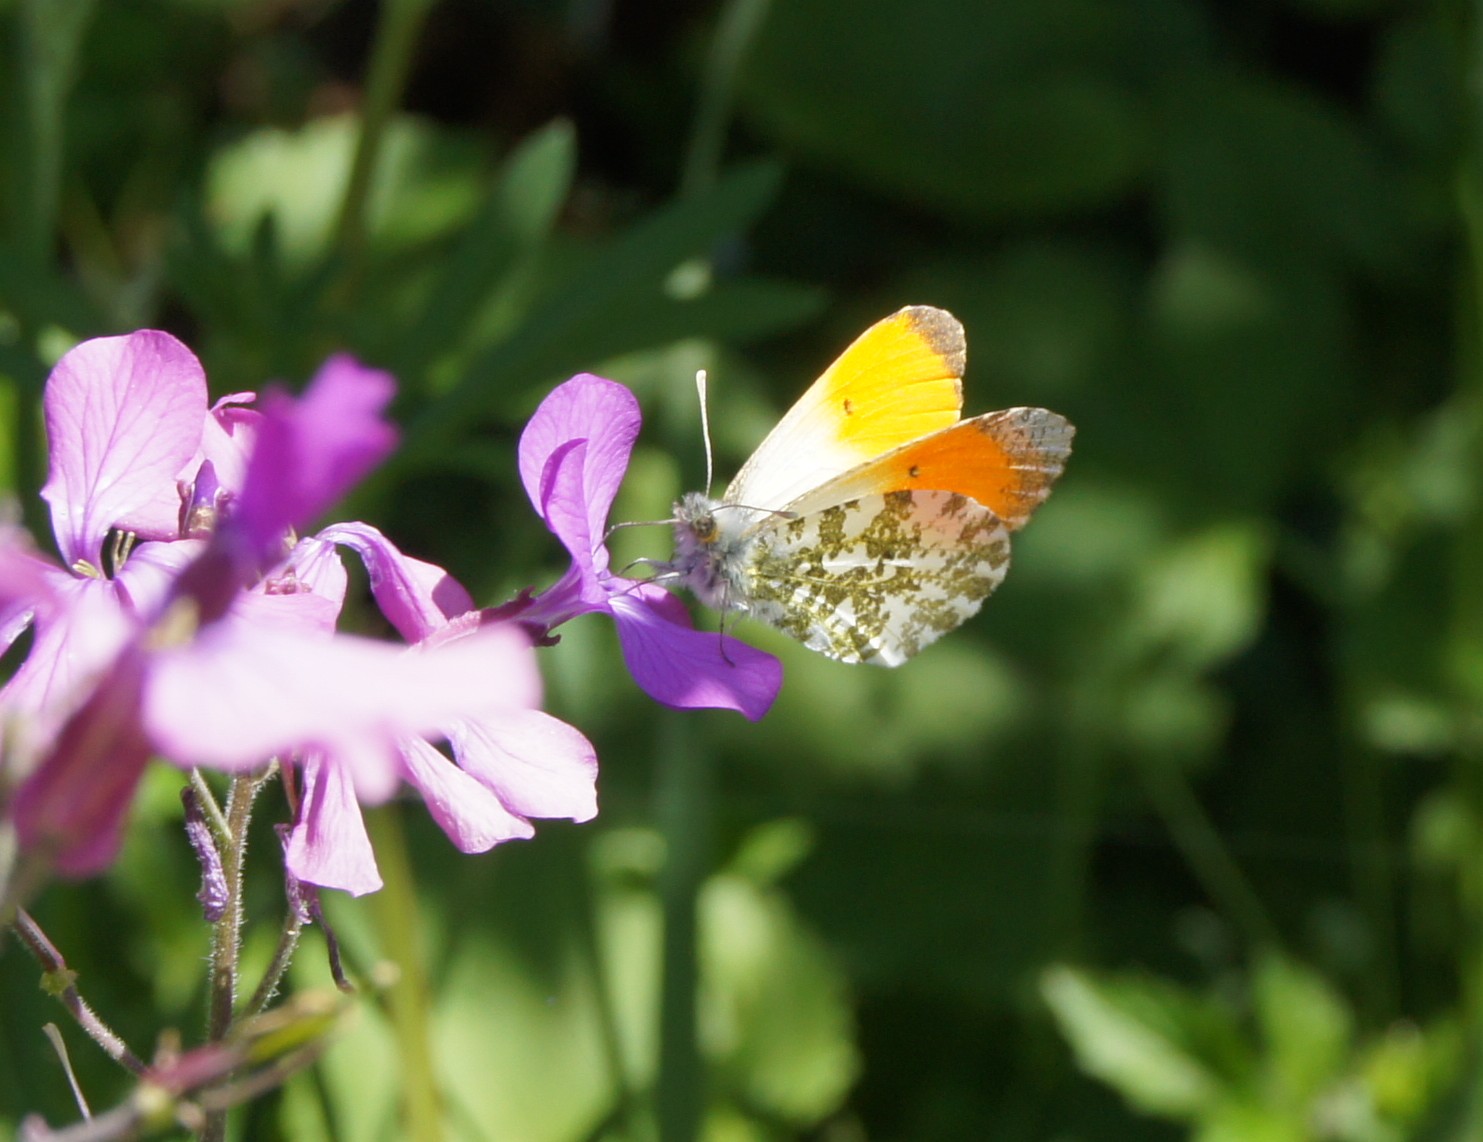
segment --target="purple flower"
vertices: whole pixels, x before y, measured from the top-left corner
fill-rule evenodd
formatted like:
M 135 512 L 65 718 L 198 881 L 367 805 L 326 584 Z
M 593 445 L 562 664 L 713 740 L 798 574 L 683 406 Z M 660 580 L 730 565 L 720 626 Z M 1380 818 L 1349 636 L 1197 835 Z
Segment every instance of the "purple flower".
M 312 791 L 373 801 L 392 795 L 405 771 L 403 744 L 458 724 L 523 716 L 540 696 L 529 639 L 507 624 L 411 650 L 332 633 L 344 587 L 344 571 L 329 544 L 307 539 L 288 550 L 288 534 L 308 523 L 390 450 L 395 436 L 380 414 L 391 393 L 391 379 L 340 357 L 330 360 L 300 400 L 270 395 L 261 420 L 219 405 L 209 431 L 200 367 L 183 346 L 161 333 L 140 333 L 81 344 L 63 359 L 47 385 L 52 475 L 47 484 L 61 550 L 74 574 L 46 566 L 11 537 L 0 533 L 0 616 L 8 633 L 34 616 L 38 634 L 30 655 L 0 698 L 4 730 L 27 729 L 31 754 L 4 775 L 19 786 L 7 808 L 22 848 L 74 876 L 98 871 L 112 861 L 134 788 L 150 755 L 237 772 L 302 755 L 315 776 Z M 147 536 L 109 577 L 102 546 L 110 531 Z M 342 855 L 348 884 L 366 885 L 362 854 Z M 214 522 L 207 539 L 179 539 L 182 519 Z M 220 474 L 242 473 L 240 488 L 226 488 Z M 250 460 L 237 453 L 254 438 Z
M 623 385 L 589 374 L 580 374 L 557 387 L 542 403 L 524 430 L 519 447 L 519 466 L 523 482 L 536 511 L 573 557 L 572 567 L 556 585 L 516 612 L 518 619 L 544 632 L 579 614 L 604 611 L 614 619 L 626 665 L 636 681 L 652 698 L 676 708 L 733 708 L 755 722 L 767 712 L 781 687 L 782 669 L 777 659 L 734 639 L 693 629 L 684 604 L 658 585 L 611 574 L 605 539 L 607 519 L 642 423 L 637 401 Z
M 83 683 L 115 657 L 142 615 L 159 603 L 172 577 L 198 547 L 171 543 L 180 537 L 182 490 L 206 462 L 230 473 L 241 473 L 243 441 L 251 437 L 254 414 L 222 406 L 208 411 L 205 375 L 196 357 L 174 337 L 154 330 L 84 342 L 63 356 L 47 381 L 44 405 L 50 452 L 49 476 L 41 495 L 49 502 L 62 568 L 30 552 L 29 545 L 13 533 L 0 541 L 1 578 L 30 573 L 46 585 L 0 613 L 0 649 L 7 648 L 28 624 L 36 628 L 33 650 L 0 695 L 11 736 L 7 777 L 12 781 L 23 774 L 36 743 L 51 738 L 85 693 Z M 131 555 L 117 568 L 121 547 L 105 553 L 105 540 L 126 532 L 136 537 Z
M 512 664 L 501 674 L 484 678 L 485 684 L 505 692 L 511 703 L 491 713 L 452 717 L 437 728 L 452 746 L 453 762 L 420 735 L 408 735 L 398 740 L 399 776 L 418 790 L 435 820 L 462 852 L 480 852 L 506 840 L 532 837 L 531 818 L 564 818 L 584 822 L 596 815 L 596 754 L 580 732 L 539 710 L 539 679 L 528 656 L 528 670 Z M 488 638 L 491 627 L 527 643 L 514 624 L 491 621 L 491 614 L 478 612 L 466 590 L 440 567 L 405 556 L 376 529 L 358 522 L 327 527 L 315 539 L 355 549 L 367 567 L 372 592 L 385 616 L 412 647 L 408 653 L 448 653 L 470 638 Z M 297 879 L 358 894 L 381 887 L 356 796 L 344 777 L 345 768 L 319 750 L 304 755 L 302 806 L 287 842 L 288 869 Z

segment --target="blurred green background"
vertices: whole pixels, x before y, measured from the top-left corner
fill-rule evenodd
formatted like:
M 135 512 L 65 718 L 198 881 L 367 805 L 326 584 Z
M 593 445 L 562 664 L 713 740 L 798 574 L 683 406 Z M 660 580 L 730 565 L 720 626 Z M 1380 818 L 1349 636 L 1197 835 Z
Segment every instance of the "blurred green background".
M 783 697 L 763 723 L 655 708 L 623 673 L 610 625 L 586 618 L 543 655 L 551 708 L 591 736 L 601 757 L 601 817 L 476 857 L 460 856 L 412 801 L 375 822 L 387 892 L 326 901 L 354 969 L 400 960 L 404 1004 L 369 997 L 326 1062 L 242 1116 L 241 1139 L 412 1138 L 407 1107 L 432 1090 L 446 1139 L 1200 1139 L 1210 1142 L 1483 1138 L 1483 531 L 1480 525 L 1483 33 L 1473 6 L 1409 0 L 723 0 L 0 0 L 0 472 L 43 538 L 38 394 L 50 363 L 77 338 L 149 325 L 171 329 L 201 353 L 216 394 L 306 378 L 329 351 L 346 348 L 398 374 L 405 449 L 346 506 L 495 604 L 561 573 L 561 552 L 528 509 L 513 463 L 519 427 L 551 386 L 578 370 L 622 379 L 642 398 L 646 430 L 614 518 L 657 519 L 704 471 L 692 374 L 709 368 L 720 471 L 727 477 L 801 388 L 865 325 L 908 302 L 949 307 L 968 328 L 967 412 L 1040 403 L 1078 425 L 1076 450 L 1060 488 L 1017 543 L 1013 573 L 979 618 L 898 672 L 838 666 L 745 623 L 739 633 L 785 658 Z M 144 1054 L 167 1026 L 198 1035 L 206 944 L 173 773 L 159 768 L 140 802 L 123 860 L 100 882 L 53 886 L 36 910 L 96 1007 Z M 29 1110 L 68 1122 L 73 1104 L 40 1025 L 64 1017 L 13 947 L 0 961 L 0 1135 Z M 285 811 L 275 794 L 258 813 L 248 959 L 265 961 L 282 908 L 271 825 Z M 68 1025 L 72 1055 L 95 1109 L 124 1096 L 125 1078 Z M 617 560 L 669 554 L 664 529 L 628 529 Z M 326 986 L 322 946 L 311 938 L 293 969 L 296 987 Z M 363 599 L 351 622 L 378 631 Z

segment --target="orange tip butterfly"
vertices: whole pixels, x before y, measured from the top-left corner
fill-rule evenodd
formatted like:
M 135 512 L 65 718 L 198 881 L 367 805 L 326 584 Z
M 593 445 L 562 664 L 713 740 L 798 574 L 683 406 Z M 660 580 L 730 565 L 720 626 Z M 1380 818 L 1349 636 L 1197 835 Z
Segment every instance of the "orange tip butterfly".
M 675 508 L 675 558 L 660 566 L 661 576 L 681 581 L 705 604 L 749 615 L 840 661 L 898 666 L 974 614 L 1006 576 L 1012 533 L 1024 525 L 1063 471 L 1075 430 L 1064 417 L 1044 409 L 1020 407 L 960 420 L 966 347 L 963 326 L 944 309 L 912 305 L 880 321 L 861 334 L 799 399 L 759 446 L 718 501 L 701 492 L 686 493 Z

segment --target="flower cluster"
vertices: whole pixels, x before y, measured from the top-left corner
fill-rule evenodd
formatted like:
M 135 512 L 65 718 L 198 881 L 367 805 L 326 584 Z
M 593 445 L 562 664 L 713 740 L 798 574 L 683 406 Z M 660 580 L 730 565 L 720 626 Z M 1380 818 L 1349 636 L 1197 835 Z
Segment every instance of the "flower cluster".
M 28 858 L 69 876 L 105 868 L 117 851 L 131 796 L 150 757 L 237 773 L 256 771 L 275 758 L 296 777 L 297 809 L 286 839 L 286 869 L 303 883 L 363 894 L 381 885 L 359 809 L 411 786 L 458 848 L 472 853 L 532 832 L 532 818 L 590 819 L 596 812 L 594 751 L 581 733 L 543 712 L 533 645 L 573 616 L 600 611 L 614 618 L 628 668 L 652 697 L 676 707 L 724 707 L 758 718 L 774 699 L 781 680 L 777 661 L 737 642 L 693 630 L 683 607 L 659 587 L 611 574 L 602 532 L 640 424 L 636 402 L 623 387 L 596 377 L 577 377 L 552 393 L 528 425 L 520 447 L 520 472 L 536 510 L 573 557 L 572 567 L 550 591 L 483 611 L 445 570 L 407 556 L 367 523 L 341 522 L 308 536 L 302 531 L 392 450 L 397 437 L 382 413 L 394 390 L 391 378 L 341 355 L 327 362 L 302 396 L 233 394 L 208 407 L 205 375 L 194 354 L 167 333 L 147 331 L 81 343 L 56 364 L 44 396 L 51 471 L 44 490 L 62 563 L 45 559 L 15 528 L 0 528 L 0 650 L 31 628 L 31 648 L 0 694 L 0 811 Z M 376 602 L 407 647 L 336 632 L 347 584 L 342 548 L 364 561 Z

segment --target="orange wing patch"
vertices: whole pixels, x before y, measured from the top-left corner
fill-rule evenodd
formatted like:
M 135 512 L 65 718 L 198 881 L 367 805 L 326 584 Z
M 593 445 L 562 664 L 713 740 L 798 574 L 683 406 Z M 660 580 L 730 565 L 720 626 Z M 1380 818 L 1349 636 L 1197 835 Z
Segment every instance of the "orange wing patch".
M 1024 525 L 1063 470 L 1075 429 L 1062 417 L 1041 408 L 1019 408 L 990 413 L 964 421 L 892 452 L 871 466 L 892 489 L 926 489 L 958 492 L 989 508 L 1012 530 Z
M 944 491 L 966 495 L 990 510 L 1012 531 L 1023 525 L 1046 496 L 1065 466 L 1075 429 L 1060 415 L 1038 408 L 1017 408 L 980 415 L 915 440 L 861 465 L 803 497 L 791 509 L 806 512 L 876 493 L 901 490 Z
M 961 378 L 966 364 L 966 343 L 962 325 L 946 311 L 924 306 L 906 307 L 868 328 L 840 355 L 811 390 L 822 406 L 832 406 L 838 418 L 838 439 L 863 456 L 875 455 L 957 422 L 962 404 Z

